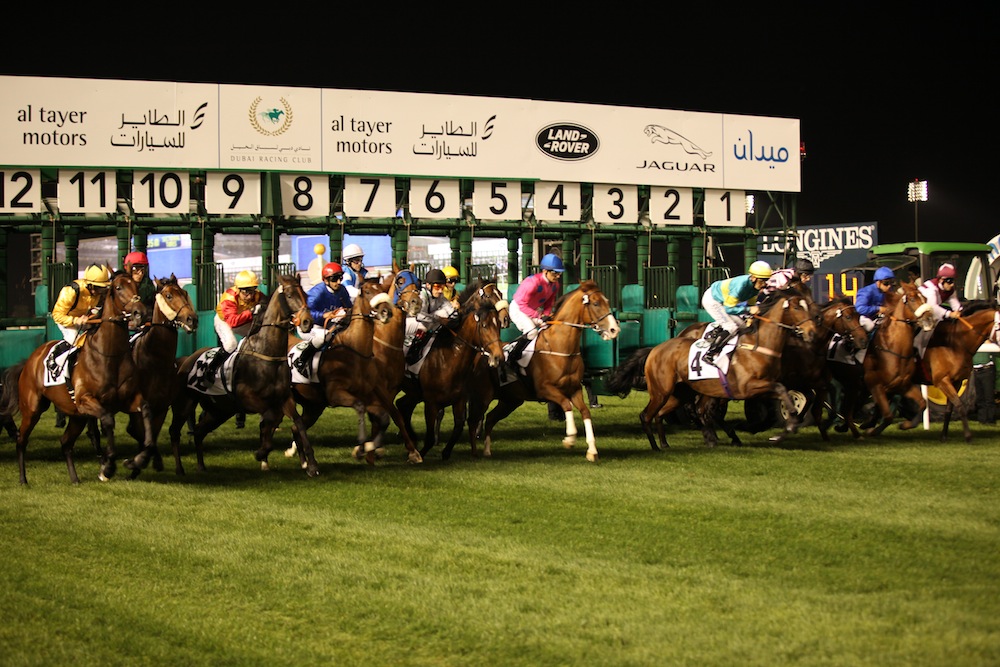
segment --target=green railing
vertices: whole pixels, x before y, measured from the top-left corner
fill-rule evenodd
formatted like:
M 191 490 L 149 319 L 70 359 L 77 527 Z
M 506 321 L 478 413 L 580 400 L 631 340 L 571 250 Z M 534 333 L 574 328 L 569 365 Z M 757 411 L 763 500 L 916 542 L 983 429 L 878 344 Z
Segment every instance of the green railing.
M 616 265 L 610 265 L 604 266 L 598 265 L 588 267 L 589 273 L 589 277 L 596 282 L 601 291 L 609 301 L 610 307 L 614 310 L 620 309 L 621 301 L 620 268 Z
M 273 293 L 274 289 L 277 284 L 277 277 L 280 275 L 292 275 L 297 273 L 297 267 L 295 263 L 275 263 L 267 265 L 266 276 L 266 282 L 269 293 Z
M 676 308 L 676 295 L 678 284 L 676 268 L 671 266 L 657 266 L 655 267 L 645 267 L 644 272 L 645 301 L 644 305 L 645 309 Z
M 199 310 L 214 310 L 222 292 L 226 289 L 224 271 L 222 263 L 199 263 L 195 265 L 197 292 L 197 306 Z
M 60 292 L 62 288 L 77 278 L 77 272 L 72 263 L 69 262 L 51 263 L 48 268 L 49 312 L 53 308 Z

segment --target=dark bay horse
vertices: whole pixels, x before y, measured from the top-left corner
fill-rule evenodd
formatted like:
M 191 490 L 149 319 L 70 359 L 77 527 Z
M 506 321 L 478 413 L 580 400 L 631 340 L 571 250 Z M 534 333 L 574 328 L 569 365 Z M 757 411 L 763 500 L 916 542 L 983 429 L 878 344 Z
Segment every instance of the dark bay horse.
M 413 442 L 406 432 L 404 421 L 393 403 L 394 396 L 389 395 L 387 386 L 378 378 L 378 368 L 374 352 L 375 319 L 387 322 L 395 316 L 391 298 L 376 281 L 365 281 L 353 305 L 348 326 L 338 334 L 321 353 L 318 373 L 319 383 L 294 383 L 293 390 L 295 401 L 302 407 L 303 421 L 307 427 L 314 423 L 327 407 L 351 407 L 359 414 L 359 438 L 364 428 L 364 414 L 372 415 L 373 428 L 376 432 L 371 440 L 367 440 L 355 447 L 353 454 L 356 459 L 364 459 L 370 464 L 374 463 L 383 415 L 387 413 L 400 430 L 407 450 L 409 463 L 421 463 L 422 459 Z
M 584 370 L 581 348 L 583 330 L 596 330 L 605 341 L 616 338 L 621 328 L 612 313 L 609 301 L 593 280 L 586 280 L 577 288 L 561 297 L 555 306 L 553 315 L 536 338 L 534 352 L 523 375 L 513 382 L 501 384 L 499 373 L 490 372 L 490 383 L 472 383 L 469 402 L 470 441 L 474 452 L 476 435 L 481 431 L 483 439 L 483 456 L 491 456 L 492 432 L 495 425 L 527 400 L 551 401 L 561 405 L 566 418 L 566 429 L 563 445 L 568 448 L 575 446 L 577 434 L 573 408 L 580 412 L 585 429 L 588 461 L 598 461 L 598 454 L 588 401 L 584 400 L 582 383 Z M 486 415 L 486 410 L 495 398 L 498 404 Z
M 404 395 L 397 399 L 396 404 L 405 419 L 411 437 L 416 437 L 412 427 L 411 417 L 416 405 L 423 401 L 426 427 L 425 443 L 420 453 L 425 456 L 439 440 L 441 419 L 444 407 L 453 406 L 455 425 L 452 436 L 443 451 L 442 458 L 448 458 L 464 426 L 468 393 L 478 360 L 483 358 L 490 369 L 497 369 L 504 359 L 503 345 L 500 339 L 501 315 L 496 303 L 478 293 L 479 286 L 470 285 L 459 298 L 461 304 L 458 323 L 453 328 L 440 327 L 421 365 L 418 376 L 406 375 L 403 380 L 402 389 Z
M 135 284 L 129 275 L 117 272 L 112 278 L 109 291 L 101 303 L 99 317 L 91 320 L 80 333 L 85 338 L 71 379 L 74 395 L 70 395 L 66 384 L 50 387 L 44 385 L 46 371 L 44 361 L 50 350 L 59 341 L 49 341 L 38 348 L 23 362 L 8 369 L 3 380 L 3 394 L 0 398 L 0 412 L 9 415 L 20 412 L 21 422 L 17 443 L 17 450 L 21 484 L 27 484 L 25 468 L 25 453 L 29 437 L 40 417 L 51 404 L 69 417 L 67 427 L 60 439 L 71 483 L 79 483 L 73 457 L 73 448 L 76 440 L 91 418 L 99 420 L 106 444 L 101 456 L 99 480 L 106 481 L 116 473 L 114 430 L 116 412 L 136 412 L 141 402 L 129 344 L 129 330 L 138 327 L 146 318 L 146 308 L 140 301 Z
M 901 424 L 900 429 L 911 429 L 919 425 L 921 414 L 926 405 L 918 384 L 914 383 L 916 360 L 914 345 L 915 328 L 919 327 L 929 331 L 933 326 L 933 317 L 930 307 L 915 285 L 911 283 L 902 283 L 897 291 L 886 293 L 885 303 L 892 310 L 876 327 L 873 338 L 865 357 L 863 367 L 863 380 L 882 415 L 880 423 L 866 431 L 866 435 L 878 435 L 893 422 L 893 417 L 888 398 L 889 394 L 899 394 L 908 397 L 918 405 L 917 414 L 910 420 Z M 845 387 L 845 401 L 842 409 L 846 422 L 854 435 L 857 431 L 853 417 L 862 386 Z
M 959 318 L 940 321 L 931 336 L 917 370 L 917 381 L 923 384 L 932 384 L 942 391 L 948 399 L 942 428 L 941 441 L 946 440 L 952 413 L 956 407 L 963 426 L 964 439 L 969 442 L 972 438 L 966 409 L 955 388 L 971 377 L 973 356 L 981 345 L 989 338 L 995 342 L 1000 328 L 1000 312 L 989 303 L 982 301 L 966 303 Z
M 277 286 L 257 315 L 233 362 L 233 388 L 225 395 L 208 395 L 187 384 L 188 375 L 202 353 L 211 348 L 202 348 L 180 362 L 176 377 L 181 387 L 173 404 L 173 416 L 169 431 L 178 475 L 185 473 L 180 458 L 180 439 L 182 429 L 197 406 L 201 406 L 202 412 L 194 431 L 198 470 L 204 471 L 203 444 L 204 438 L 238 411 L 260 415 L 260 447 L 254 454 L 263 471 L 268 469 L 268 457 L 274 446 L 273 433 L 285 416 L 293 422 L 292 430 L 300 451 L 303 466 L 310 477 L 318 475 L 319 471 L 305 425 L 297 410 L 291 387 L 291 371 L 287 363 L 288 335 L 297 326 L 307 333 L 314 325 L 298 275 L 277 276 Z
M 785 388 L 779 381 L 782 354 L 787 348 L 786 343 L 793 331 L 809 344 L 816 337 L 817 327 L 810 308 L 811 299 L 796 294 L 778 292 L 754 318 L 752 329 L 741 336 L 734 352 L 727 374 L 718 378 L 689 380 L 691 349 L 697 337 L 676 337 L 647 350 L 640 350 L 627 360 L 621 372 L 615 371 L 616 381 L 635 387 L 635 376 L 643 374 L 649 397 L 647 405 L 640 414 L 640 422 L 652 448 L 659 449 L 654 439 L 653 424 L 680 406 L 703 397 L 742 400 L 764 394 L 777 394 L 787 407 L 792 417 L 786 429 L 791 432 L 795 427 L 795 410 Z M 702 410 L 703 432 L 707 443 L 715 443 L 714 421 L 709 410 Z M 661 446 L 669 447 L 664 434 L 660 427 Z M 711 402 L 707 401 L 702 404 L 707 407 Z M 696 364 L 700 355 L 695 355 Z
M 124 465 L 132 471 L 132 478 L 137 477 L 152 455 L 155 469 L 162 470 L 163 464 L 156 442 L 169 409 L 175 399 L 178 390 L 176 353 L 180 328 L 192 335 L 198 328 L 198 316 L 188 293 L 179 283 L 175 275 L 156 280 L 156 293 L 151 323 L 141 326 L 139 335 L 132 341 L 132 357 L 142 398 L 143 419 L 139 420 L 135 414 L 131 415 L 129 431 L 138 442 L 144 442 L 143 424 L 146 420 L 145 410 L 149 410 L 153 429 L 151 450 L 144 447 L 136 457 L 125 461 Z

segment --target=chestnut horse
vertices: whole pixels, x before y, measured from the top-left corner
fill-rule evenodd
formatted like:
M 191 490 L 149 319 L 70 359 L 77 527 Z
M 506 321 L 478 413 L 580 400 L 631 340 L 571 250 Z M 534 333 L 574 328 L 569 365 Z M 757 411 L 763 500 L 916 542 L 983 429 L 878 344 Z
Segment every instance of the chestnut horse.
M 662 419 L 681 405 L 694 400 L 701 400 L 703 409 L 699 411 L 704 437 L 709 444 L 715 443 L 714 421 L 707 407 L 713 404 L 702 397 L 742 400 L 764 394 L 777 394 L 786 406 L 791 417 L 785 431 L 794 431 L 796 426 L 795 410 L 785 388 L 778 380 L 781 369 L 781 358 L 791 331 L 801 336 L 807 344 L 817 335 L 817 326 L 810 309 L 811 300 L 796 293 L 778 291 L 754 318 L 752 329 L 741 336 L 732 357 L 727 375 L 716 378 L 689 380 L 690 349 L 697 339 L 689 336 L 670 339 L 649 350 L 641 350 L 629 358 L 621 372 L 616 371 L 613 386 L 635 386 L 635 376 L 644 375 L 650 400 L 640 415 L 640 422 L 652 448 L 657 449 L 652 426 L 654 420 Z M 660 427 L 661 446 L 669 446 Z M 696 363 L 700 363 L 700 356 L 696 355 Z
M 139 409 L 142 399 L 138 392 L 138 383 L 130 351 L 128 330 L 140 326 L 146 318 L 146 308 L 140 301 L 135 284 L 129 275 L 118 272 L 112 278 L 109 290 L 99 306 L 100 317 L 89 322 L 81 332 L 81 336 L 86 336 L 72 374 L 73 397 L 65 384 L 49 387 L 44 384 L 46 369 L 43 363 L 50 349 L 60 341 L 48 341 L 31 353 L 27 360 L 8 369 L 3 380 L 3 394 L 0 398 L 0 412 L 7 415 L 20 411 L 21 423 L 16 446 L 20 472 L 20 484 L 26 484 L 25 453 L 29 437 L 41 416 L 51 403 L 70 418 L 60 441 L 71 483 L 79 483 L 73 457 L 73 448 L 76 440 L 91 418 L 98 418 L 106 444 L 103 453 L 95 440 L 100 456 L 100 481 L 108 481 L 116 472 L 114 433 L 116 412 L 133 412 Z M 150 446 L 152 429 L 147 423 L 145 446 Z
M 914 346 L 914 335 L 916 326 L 929 331 L 934 325 L 932 312 L 924 297 L 913 283 L 902 283 L 897 291 L 886 293 L 885 303 L 891 310 L 877 326 L 863 363 L 863 380 L 882 415 L 881 422 L 866 431 L 866 435 L 878 435 L 892 423 L 893 417 L 888 398 L 888 394 L 900 394 L 908 397 L 918 405 L 917 413 L 912 419 L 900 425 L 902 430 L 911 429 L 919 425 L 922 412 L 926 405 L 921 393 L 919 384 L 914 383 L 914 375 L 916 368 L 916 356 Z M 858 437 L 853 418 L 854 409 L 858 403 L 859 386 L 845 386 L 845 400 L 842 411 L 849 428 Z
M 917 370 L 917 381 L 923 384 L 932 384 L 942 391 L 948 399 L 941 436 L 942 441 L 946 440 L 953 410 L 957 408 L 958 414 L 962 421 L 965 441 L 971 441 L 972 433 L 969 427 L 966 409 L 955 388 L 971 377 L 973 356 L 982 344 L 990 337 L 995 343 L 1000 324 L 1000 312 L 989 303 L 981 301 L 967 303 L 958 318 L 940 321 L 931 336 Z
M 588 401 L 584 400 L 582 383 L 584 367 L 581 351 L 581 340 L 585 329 L 595 330 L 605 341 L 616 338 L 621 328 L 612 313 L 609 301 L 593 280 L 586 280 L 576 289 L 562 296 L 556 304 L 552 316 L 535 338 L 535 348 L 524 375 L 518 373 L 516 380 L 502 385 L 497 371 L 490 373 L 490 383 L 473 383 L 469 403 L 470 442 L 475 453 L 475 439 L 480 430 L 484 439 L 483 456 L 491 456 L 492 432 L 497 423 L 511 413 L 526 400 L 551 401 L 560 405 L 565 413 L 566 429 L 563 444 L 567 449 L 575 445 L 577 434 L 573 408 L 580 412 L 585 429 L 587 446 L 586 459 L 592 462 L 599 460 Z M 488 414 L 484 413 L 494 398 L 499 402 Z
M 441 419 L 444 407 L 453 406 L 455 427 L 443 453 L 443 458 L 448 458 L 464 427 L 468 394 L 478 361 L 484 357 L 488 368 L 497 369 L 504 359 L 503 345 L 500 339 L 500 311 L 496 303 L 478 293 L 480 286 L 470 285 L 459 298 L 461 304 L 458 323 L 453 327 L 439 327 L 417 375 L 404 375 L 402 389 L 404 393 L 395 404 L 404 416 L 411 438 L 417 438 L 410 418 L 417 404 L 423 400 L 426 427 L 425 440 L 421 453 L 424 457 L 439 440 Z
M 178 389 L 176 353 L 180 328 L 192 335 L 198 328 L 198 316 L 187 291 L 180 286 L 175 275 L 156 280 L 156 294 L 151 322 L 143 325 L 138 336 L 132 340 L 132 358 L 138 379 L 139 389 L 143 398 L 142 411 L 151 410 L 150 418 L 154 430 L 151 438 L 153 445 L 152 449 L 143 448 L 137 456 L 124 462 L 125 466 L 132 471 L 131 477 L 136 478 L 147 464 L 149 457 L 153 457 L 154 470 L 163 470 L 163 464 L 156 442 L 168 411 L 174 400 Z M 140 443 L 144 441 L 143 432 L 144 419 L 140 421 L 135 414 L 131 415 L 129 431 Z
M 314 325 L 299 278 L 295 275 L 277 276 L 277 287 L 255 317 L 250 333 L 246 336 L 233 361 L 233 387 L 224 395 L 208 395 L 189 385 L 188 376 L 198 359 L 208 348 L 202 348 L 181 361 L 176 376 L 181 388 L 173 404 L 173 417 L 169 430 L 177 474 L 185 474 L 180 457 L 180 432 L 198 404 L 203 408 L 194 432 L 198 471 L 204 471 L 203 444 L 204 438 L 238 411 L 260 415 L 260 446 L 254 455 L 263 470 L 268 470 L 268 456 L 274 447 L 273 434 L 285 415 L 293 421 L 292 431 L 300 449 L 303 466 L 310 477 L 318 475 L 319 471 L 304 423 L 297 411 L 291 388 L 291 373 L 287 360 L 288 333 L 297 326 L 307 333 Z
M 394 396 L 388 394 L 388 387 L 378 378 L 378 368 L 374 352 L 375 318 L 385 323 L 395 316 L 391 299 L 374 279 L 363 282 L 359 295 L 354 300 L 348 326 L 334 337 L 330 345 L 321 351 L 318 373 L 319 383 L 293 383 L 294 400 L 302 407 L 303 420 L 307 427 L 315 423 L 327 407 L 351 407 L 359 414 L 359 438 L 364 438 L 364 413 L 371 414 L 374 432 L 372 440 L 366 440 L 353 449 L 354 457 L 373 465 L 381 435 L 382 415 L 388 414 L 400 430 L 407 450 L 409 463 L 423 462 L 406 430 L 402 417 L 393 402 Z

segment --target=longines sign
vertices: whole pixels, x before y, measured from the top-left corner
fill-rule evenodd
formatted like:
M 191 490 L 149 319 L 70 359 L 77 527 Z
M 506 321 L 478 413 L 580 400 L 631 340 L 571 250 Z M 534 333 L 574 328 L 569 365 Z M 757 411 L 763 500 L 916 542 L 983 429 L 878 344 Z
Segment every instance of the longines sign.
M 0 76 L 0 165 L 20 167 L 99 167 L 306 172 L 451 178 L 575 181 L 579 182 L 791 192 L 800 192 L 799 119 L 793 119 L 497 98 L 355 90 L 165 82 Z

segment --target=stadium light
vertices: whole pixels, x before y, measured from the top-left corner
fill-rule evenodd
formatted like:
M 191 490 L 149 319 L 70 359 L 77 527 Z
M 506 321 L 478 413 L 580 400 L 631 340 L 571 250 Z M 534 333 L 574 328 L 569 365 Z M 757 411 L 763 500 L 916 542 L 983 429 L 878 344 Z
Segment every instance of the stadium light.
M 918 203 L 928 201 L 928 194 L 927 181 L 923 181 L 916 179 L 908 184 L 908 200 L 914 204 L 914 241 L 918 241 Z

